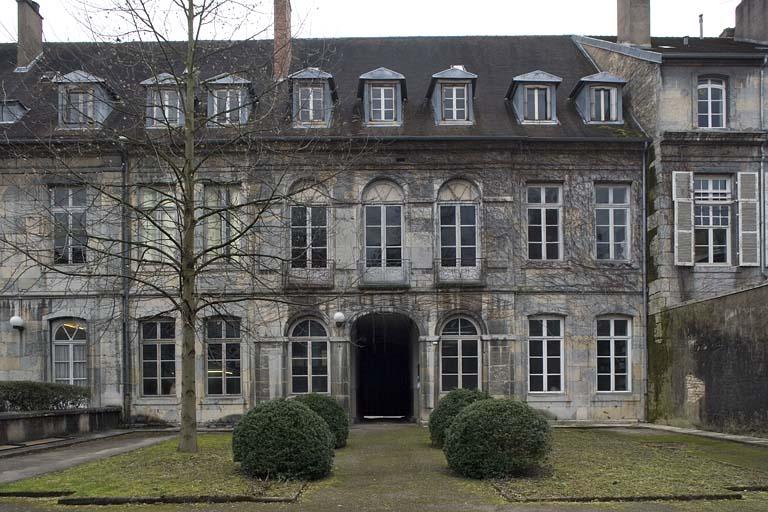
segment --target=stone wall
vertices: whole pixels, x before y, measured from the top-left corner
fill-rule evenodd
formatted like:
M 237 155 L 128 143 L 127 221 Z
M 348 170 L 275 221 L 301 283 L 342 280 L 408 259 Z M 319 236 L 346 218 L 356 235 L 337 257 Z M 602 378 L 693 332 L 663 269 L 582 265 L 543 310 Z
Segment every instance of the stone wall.
M 649 376 L 648 413 L 650 421 L 732 431 L 765 431 L 768 420 L 768 318 L 765 311 L 768 300 L 768 286 L 764 285 L 753 289 L 666 310 L 652 316 L 649 325 Z

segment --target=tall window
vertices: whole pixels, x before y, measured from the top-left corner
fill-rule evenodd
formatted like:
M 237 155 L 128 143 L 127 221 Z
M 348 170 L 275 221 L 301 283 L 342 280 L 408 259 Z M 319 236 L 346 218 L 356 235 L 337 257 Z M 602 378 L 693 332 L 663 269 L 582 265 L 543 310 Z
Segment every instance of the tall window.
M 58 383 L 83 386 L 88 386 L 87 340 L 87 336 L 85 323 L 73 319 L 64 321 L 55 327 L 53 337 L 53 361 L 54 381 Z
M 730 260 L 730 251 L 731 227 L 730 219 L 732 196 L 730 179 L 726 177 L 712 177 L 694 176 L 695 263 L 706 264 L 728 264 Z
M 724 128 L 726 123 L 726 88 L 725 81 L 721 79 L 706 78 L 708 79 L 700 79 L 698 85 L 698 126 L 701 128 Z
M 591 97 L 591 121 L 600 122 L 611 122 L 618 121 L 617 88 L 613 87 L 593 87 Z
M 537 185 L 527 187 L 528 237 L 528 258 L 532 260 L 557 260 L 562 258 L 562 224 L 561 220 L 562 214 L 561 189 L 559 186 L 541 186 Z
M 54 264 L 61 264 L 84 263 L 86 258 L 87 232 L 86 228 L 87 208 L 87 196 L 85 187 L 77 186 L 55 186 L 52 190 L 52 207 L 54 224 L 53 228 L 54 244 Z
M 329 387 L 328 353 L 329 347 L 326 329 L 318 321 L 307 319 L 296 324 L 291 333 L 291 379 L 292 393 L 296 394 L 305 393 L 329 393 Z
M 540 392 L 550 392 L 554 393 L 563 391 L 563 340 L 562 319 L 552 318 L 537 318 L 529 320 L 529 355 L 528 359 L 529 379 L 529 392 L 535 393 Z
M 243 228 L 241 218 L 244 212 L 241 206 L 239 185 L 207 185 L 204 190 L 207 213 L 211 214 L 206 220 L 206 248 L 211 250 L 210 257 L 221 257 L 227 259 L 238 254 L 236 248 L 241 245 Z
M 206 353 L 207 395 L 239 395 L 241 391 L 241 337 L 240 320 L 232 318 L 225 319 L 210 319 L 206 321 L 206 341 L 207 349 Z
M 151 127 L 182 126 L 184 121 L 180 91 L 174 88 L 164 88 L 151 91 L 149 97 L 149 101 L 147 125 Z
M 402 208 L 398 205 L 374 205 L 365 207 L 365 223 L 366 267 L 402 267 L 402 233 L 401 224 Z
M 370 85 L 370 122 L 394 122 L 396 119 L 396 107 L 395 103 L 396 93 L 396 85 Z
M 298 120 L 300 123 L 313 124 L 311 123 L 325 122 L 325 109 L 324 86 L 320 85 L 315 85 L 311 86 L 303 86 L 299 87 L 299 99 Z
M 443 116 L 442 117 L 444 121 L 465 121 L 468 119 L 467 100 L 467 85 L 464 84 L 460 85 L 442 85 Z
M 441 379 L 441 391 L 446 392 L 459 388 L 468 389 L 478 389 L 480 385 L 480 370 L 481 366 L 480 341 L 477 330 L 473 323 L 463 318 L 458 318 L 448 322 L 443 329 L 441 336 L 440 361 Z
M 597 389 L 602 392 L 629 391 L 630 361 L 630 321 L 626 319 L 598 319 L 597 324 Z
M 233 88 L 217 88 L 210 91 L 213 103 L 213 112 L 209 114 L 212 118 L 214 124 L 225 125 L 240 124 L 241 120 L 241 111 L 245 96 L 245 90 L 241 87 Z
M 94 93 L 93 89 L 87 88 L 67 88 L 64 92 L 65 99 L 64 102 L 64 110 L 62 118 L 65 126 L 72 127 L 84 127 L 89 125 L 93 122 L 94 116 Z
M 327 214 L 327 206 L 292 206 L 291 211 L 291 268 L 326 268 L 328 257 Z
M 524 119 L 527 121 L 547 121 L 552 119 L 550 110 L 550 88 L 542 86 L 528 86 L 525 90 L 525 115 Z
M 176 247 L 174 241 L 178 228 L 178 222 L 176 204 L 171 189 L 164 186 L 151 187 L 147 186 L 139 189 L 139 205 L 141 211 L 138 215 L 138 240 L 140 244 L 139 250 L 142 258 L 147 260 L 158 261 L 168 260 L 176 254 Z
M 629 227 L 628 223 L 629 215 L 629 188 L 625 186 L 606 186 L 595 186 L 596 210 L 596 256 L 598 260 L 629 260 L 628 241 Z
M 441 262 L 442 267 L 473 267 L 477 266 L 477 218 L 476 205 L 455 204 L 457 205 L 440 205 L 440 228 Z
M 142 347 L 142 394 L 146 396 L 176 396 L 176 364 L 175 321 L 171 320 L 143 321 L 141 325 Z

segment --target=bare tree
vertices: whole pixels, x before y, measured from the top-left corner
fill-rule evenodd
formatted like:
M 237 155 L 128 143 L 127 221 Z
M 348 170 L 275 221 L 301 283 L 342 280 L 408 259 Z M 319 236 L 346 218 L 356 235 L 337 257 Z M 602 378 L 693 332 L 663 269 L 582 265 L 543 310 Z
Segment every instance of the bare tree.
M 291 301 L 279 292 L 283 268 L 303 259 L 311 267 L 324 265 L 321 247 L 313 251 L 313 240 L 304 240 L 304 248 L 283 255 L 286 205 L 300 202 L 305 193 L 322 193 L 323 185 L 350 167 L 369 146 L 342 142 L 323 142 L 311 136 L 281 138 L 292 117 L 285 78 L 291 55 L 276 36 L 276 43 L 256 40 L 270 28 L 270 23 L 253 24 L 259 6 L 247 0 L 112 0 L 109 8 L 85 4 L 86 19 L 100 40 L 83 46 L 65 45 L 48 48 L 37 65 L 41 79 L 21 84 L 32 108 L 5 141 L 11 156 L 33 162 L 15 178 L 19 200 L 12 217 L 18 225 L 0 235 L 6 263 L 16 261 L 15 282 L 56 274 L 69 292 L 88 290 L 124 290 L 124 296 L 147 294 L 161 298 L 167 306 L 156 314 L 177 313 L 181 324 L 181 402 L 179 451 L 197 451 L 195 369 L 198 356 L 195 347 L 199 318 L 208 311 L 226 312 L 227 304 L 248 300 Z M 33 112 L 58 112 L 58 126 L 53 128 Z M 94 171 L 90 157 L 118 162 L 111 168 Z M 186 35 L 185 41 L 172 41 L 172 33 L 180 27 Z M 250 36 L 234 42 L 227 37 L 248 29 Z M 110 20 L 112 32 L 96 26 L 98 18 Z M 76 69 L 65 74 L 61 68 L 65 62 Z M 307 178 L 294 187 L 288 186 L 301 176 Z M 213 35 L 222 41 L 203 40 Z

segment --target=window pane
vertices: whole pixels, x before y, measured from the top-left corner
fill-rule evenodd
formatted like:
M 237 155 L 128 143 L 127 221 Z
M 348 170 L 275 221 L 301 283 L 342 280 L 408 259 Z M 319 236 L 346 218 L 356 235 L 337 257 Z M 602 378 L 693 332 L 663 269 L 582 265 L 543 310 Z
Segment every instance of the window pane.
M 240 394 L 241 390 L 240 383 L 241 385 L 241 380 L 238 378 L 226 378 L 226 394 Z
M 151 360 L 157 360 L 157 345 L 153 344 L 145 344 L 142 348 L 142 356 L 144 361 Z M 56 347 L 57 350 L 64 347 L 60 347 Z M 60 359 L 57 357 L 58 360 L 62 360 Z
M 611 391 L 611 375 L 598 375 L 598 391 Z
M 443 358 L 442 365 L 442 369 L 443 373 L 449 374 L 453 374 L 458 373 L 458 358 Z
M 558 374 L 557 376 L 547 376 L 547 391 L 553 392 L 557 392 L 561 391 L 561 378 Z
M 175 339 L 175 322 L 160 322 L 160 339 Z
M 461 224 L 466 226 L 468 225 L 475 226 L 475 206 L 461 206 L 460 211 L 460 220 Z
M 543 336 L 543 320 L 529 320 L 529 336 Z
M 210 377 L 207 379 L 208 383 L 208 394 L 214 395 L 218 395 L 223 394 L 222 380 L 220 376 Z
M 528 203 L 533 204 L 538 204 L 542 202 L 541 189 L 540 187 L 529 187 L 528 190 L 527 199 Z
M 464 375 L 462 378 L 462 389 L 478 389 L 478 375 Z
M 530 378 L 529 390 L 535 392 L 539 392 L 544 391 L 543 386 L 543 377 L 539 375 L 540 376 L 531 375 Z
M 161 360 L 175 360 L 175 344 L 165 343 L 160 345 L 161 351 Z
M 628 389 L 628 379 L 626 375 L 619 375 L 615 376 L 615 390 L 618 391 L 627 391 Z
M 442 375 L 442 391 L 450 391 L 458 388 L 458 375 Z
M 157 383 L 157 379 L 143 379 L 143 387 L 142 391 L 143 395 L 158 395 Z
M 531 374 L 543 374 L 543 358 L 531 358 L 529 365 Z
M 207 323 L 207 337 L 210 338 L 218 339 L 222 338 L 222 328 L 221 321 L 215 320 L 208 320 Z

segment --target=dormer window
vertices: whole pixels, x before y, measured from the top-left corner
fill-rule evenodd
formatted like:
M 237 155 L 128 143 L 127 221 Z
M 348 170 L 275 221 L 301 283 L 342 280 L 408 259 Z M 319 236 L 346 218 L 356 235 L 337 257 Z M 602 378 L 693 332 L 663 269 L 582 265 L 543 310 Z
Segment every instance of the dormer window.
M 0 104 L 0 124 L 11 124 L 16 122 L 22 118 L 26 113 L 27 109 L 21 102 L 14 100 L 6 100 Z
M 292 86 L 294 127 L 301 128 L 326 128 L 330 126 L 333 105 L 337 98 L 334 81 L 332 75 L 317 68 L 310 67 L 304 69 L 289 76 Z
M 182 98 L 176 77 L 167 73 L 163 73 L 140 83 L 147 87 L 147 110 L 146 127 L 151 128 L 176 127 L 184 125 L 183 105 Z
M 104 80 L 83 71 L 75 71 L 57 78 L 52 82 L 58 84 L 59 90 L 59 127 L 63 129 L 84 129 L 97 127 L 103 123 L 111 112 L 112 94 L 107 88 Z
M 524 120 L 536 122 L 543 121 L 552 121 L 550 104 L 551 100 L 550 87 L 544 86 L 525 86 L 525 113 Z
M 382 67 L 360 76 L 358 92 L 358 97 L 363 100 L 363 104 L 365 124 L 369 126 L 398 126 L 402 124 L 402 103 L 406 100 L 407 96 L 405 85 L 405 77 L 399 73 Z
M 216 127 L 246 124 L 249 116 L 250 92 L 250 81 L 231 74 L 221 74 L 204 81 L 204 85 L 208 91 L 208 125 Z
M 619 124 L 623 123 L 622 91 L 626 81 L 622 78 L 606 72 L 602 72 L 582 78 L 571 93 L 570 99 L 574 101 L 579 112 L 586 123 L 597 124 L 603 124 L 610 123 Z
M 591 115 L 590 120 L 598 122 L 614 122 L 618 120 L 617 101 L 617 89 L 613 87 L 596 86 L 591 88 Z
M 427 100 L 431 101 L 437 125 L 465 125 L 472 124 L 474 117 L 472 101 L 474 94 L 477 75 L 469 72 L 461 65 L 453 65 L 448 69 L 433 75 L 427 94 Z
M 556 92 L 558 85 L 562 82 L 562 78 L 543 71 L 535 71 L 514 78 L 505 98 L 512 102 L 518 121 L 523 124 L 557 124 Z

